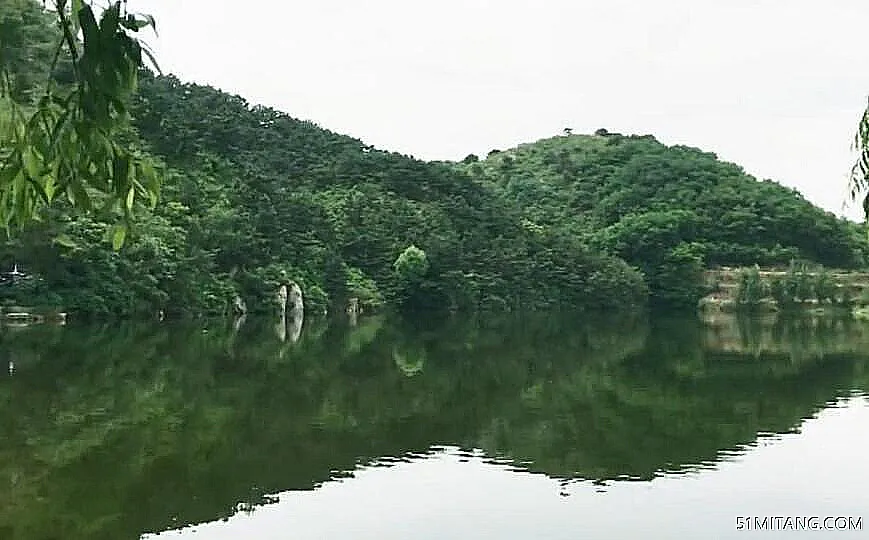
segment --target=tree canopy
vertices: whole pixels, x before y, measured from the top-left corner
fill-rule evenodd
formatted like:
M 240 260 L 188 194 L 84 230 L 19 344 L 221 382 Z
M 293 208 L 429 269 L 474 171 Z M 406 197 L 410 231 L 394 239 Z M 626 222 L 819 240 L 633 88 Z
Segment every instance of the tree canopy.
M 834 267 L 851 268 L 863 266 L 869 245 L 857 225 L 816 207 L 796 191 L 769 180 L 757 181 L 736 165 L 719 161 L 714 154 L 683 146 L 667 147 L 650 136 L 625 136 L 598 129 L 595 135 L 575 135 L 554 137 L 489 156 L 484 162 L 461 165 L 476 179 L 522 209 L 524 218 L 545 229 L 565 231 L 604 251 L 620 257 L 643 270 L 656 300 L 692 304 L 700 293 L 696 279 L 686 279 L 704 265 L 749 265 L 786 266 L 792 259 L 807 260 Z

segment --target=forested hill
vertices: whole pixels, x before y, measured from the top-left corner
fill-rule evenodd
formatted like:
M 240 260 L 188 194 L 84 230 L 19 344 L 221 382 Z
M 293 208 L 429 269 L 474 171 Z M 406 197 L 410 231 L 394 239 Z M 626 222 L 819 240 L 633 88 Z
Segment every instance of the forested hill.
M 781 186 L 753 181 L 739 169 L 693 149 L 664 147 L 650 138 L 613 135 L 557 137 L 489 156 L 483 163 L 429 163 L 382 150 L 215 89 L 143 72 L 125 138 L 166 167 L 161 199 L 155 211 L 137 207 L 135 225 L 119 253 L 105 239 L 112 225 L 96 216 L 81 216 L 60 200 L 27 230 L 0 245 L 0 265 L 6 270 L 15 264 L 30 277 L 0 289 L 0 302 L 58 306 L 84 315 L 203 314 L 225 312 L 236 293 L 254 309 L 270 309 L 278 283 L 287 277 L 300 282 L 309 308 L 342 310 L 351 297 L 370 310 L 385 305 L 410 310 L 542 309 L 557 308 L 620 309 L 645 304 L 651 291 L 653 301 L 692 306 L 700 295 L 701 270 L 705 264 L 786 262 L 795 257 L 843 267 L 863 265 L 866 248 L 854 225 L 836 220 Z M 0 48 L 16 92 L 0 101 L 0 132 L 12 98 L 25 107 L 39 97 L 49 71 L 57 30 L 36 0 L 0 0 Z M 61 65 L 53 74 L 62 89 L 70 67 Z M 0 156 L 3 152 L 8 133 L 0 133 Z
M 153 152 L 163 157 L 174 171 L 164 190 L 166 216 L 189 232 L 187 243 L 206 254 L 211 275 L 226 276 L 226 285 L 249 298 L 263 298 L 282 270 L 301 282 L 312 301 L 336 306 L 353 296 L 370 305 L 383 302 L 413 308 L 475 309 L 480 308 L 551 307 L 561 303 L 579 307 L 613 307 L 644 303 L 645 287 L 640 276 L 619 259 L 598 254 L 555 231 L 547 236 L 525 228 L 516 210 L 464 173 L 444 164 L 427 163 L 372 148 L 353 138 L 338 135 L 269 108 L 248 105 L 243 99 L 203 86 L 182 83 L 175 78 L 144 76 L 134 110 L 135 128 Z
M 492 151 L 482 162 L 469 155 L 460 167 L 521 209 L 525 218 L 546 229 L 564 231 L 641 268 L 649 279 L 655 299 L 667 302 L 695 299 L 693 274 L 703 265 L 787 265 L 792 259 L 807 260 L 830 266 L 850 268 L 862 266 L 869 251 L 864 233 L 857 225 L 815 207 L 797 192 L 772 181 L 757 181 L 736 165 L 720 161 L 714 154 L 683 146 L 666 146 L 651 136 L 625 136 L 598 129 L 595 135 L 568 135 L 549 138 L 506 151 Z
M 6 302 L 57 305 L 74 312 L 101 315 L 225 313 L 234 295 L 239 294 L 252 309 L 271 309 L 279 281 L 290 277 L 301 284 L 308 308 L 342 310 L 351 297 L 370 310 L 385 305 L 412 310 L 456 310 L 572 307 L 606 309 L 630 307 L 646 303 L 647 289 L 641 275 L 618 258 L 599 253 L 556 230 L 546 233 L 527 227 L 514 207 L 451 165 L 430 163 L 374 149 L 350 137 L 338 135 L 269 108 L 249 105 L 244 99 L 210 88 L 141 73 L 138 93 L 131 105 L 132 125 L 125 136 L 167 166 L 160 202 L 155 211 L 138 207 L 133 231 L 118 254 L 105 239 L 111 225 L 94 216 L 81 217 L 60 201 L 38 222 L 0 247 L 0 265 L 11 270 L 14 263 L 31 277 L 0 291 Z M 43 16 L 41 3 L 34 0 L 0 0 L 1 49 L 17 88 L 14 98 L 23 105 L 38 98 L 50 67 L 50 44 L 59 36 L 50 16 Z M 5 106 L 0 102 L 0 127 Z

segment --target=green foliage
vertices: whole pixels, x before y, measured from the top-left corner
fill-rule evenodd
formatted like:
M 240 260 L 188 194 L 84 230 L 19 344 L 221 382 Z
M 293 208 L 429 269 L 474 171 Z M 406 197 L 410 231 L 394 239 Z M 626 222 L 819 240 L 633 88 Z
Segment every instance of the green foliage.
M 853 147 L 857 154 L 857 158 L 851 170 L 848 185 L 851 200 L 855 201 L 862 195 L 863 198 L 861 202 L 864 213 L 864 217 L 869 221 L 869 105 L 863 112 L 857 124 L 853 143 Z
M 128 107 L 130 98 L 136 87 L 138 69 L 143 65 L 143 46 L 131 34 L 153 24 L 153 19 L 126 13 L 121 2 L 112 3 L 103 10 L 98 22 L 90 6 L 83 2 L 73 2 L 71 11 L 66 11 L 66 1 L 56 1 L 56 13 L 61 35 L 53 32 L 37 3 L 16 1 L 11 5 L 21 10 L 20 22 L 9 16 L 8 5 L 0 13 L 0 24 L 6 29 L 0 47 L 0 97 L 8 110 L 0 134 L 0 224 L 7 228 L 20 229 L 39 218 L 40 209 L 51 205 L 62 195 L 77 209 L 103 216 L 119 214 L 123 217 L 107 234 L 116 250 L 124 243 L 137 199 L 145 199 L 153 208 L 159 192 L 159 176 L 152 161 L 137 149 L 121 140 L 121 133 L 129 120 Z M 62 49 L 71 60 L 74 82 L 66 88 L 49 83 L 31 112 L 17 104 L 34 86 L 28 74 L 36 69 L 31 64 L 47 64 L 46 44 L 53 39 L 58 54 Z M 34 31 L 39 38 L 26 40 L 21 34 Z M 52 62 L 46 76 L 57 66 Z
M 396 260 L 393 266 L 399 280 L 406 283 L 413 284 L 418 284 L 424 278 L 430 267 L 427 256 L 424 251 L 413 245 L 406 248 L 399 256 Z
M 58 41 L 62 37 L 54 25 L 56 17 L 42 10 L 37 0 L 1 0 L 0 5 L 0 65 L 2 72 L 0 86 L 13 102 L 34 104 L 47 80 L 49 73 L 46 67 L 51 65 Z
M 92 241 L 53 225 L 58 218 L 69 226 L 82 220 L 61 206 L 44 226 L 28 231 L 29 245 L 54 246 L 45 250 L 27 249 L 24 242 L 10 242 L 4 264 L 16 263 L 42 277 L 48 290 L 58 291 L 61 306 L 95 314 L 133 314 L 128 301 L 114 289 L 129 289 L 140 279 L 147 279 L 149 296 L 142 299 L 143 309 L 195 314 L 226 310 L 230 297 L 239 292 L 253 311 L 270 311 L 281 272 L 301 285 L 307 306 L 319 312 L 325 307 L 343 311 L 348 298 L 357 297 L 367 312 L 387 306 L 445 310 L 587 308 L 625 309 L 644 304 L 646 290 L 639 275 L 621 261 L 559 238 L 557 233 L 523 222 L 517 211 L 470 177 L 447 164 L 425 163 L 372 149 L 353 139 L 336 135 L 273 110 L 248 106 L 244 100 L 209 88 L 143 73 L 131 113 L 139 143 L 166 161 L 165 204 L 141 212 L 134 233 L 116 258 L 123 261 L 135 253 L 138 242 L 167 246 L 141 276 L 130 276 L 128 286 L 113 278 L 91 287 L 89 279 L 101 279 L 102 272 L 85 272 L 86 278 L 71 280 L 94 263 L 78 259 L 78 250 L 61 259 L 53 238 L 63 233 L 80 246 Z M 429 269 L 413 283 L 400 280 L 395 259 L 411 244 L 424 252 Z M 157 262 L 170 269 L 171 279 L 162 277 Z M 103 230 L 111 230 L 111 224 L 94 218 Z
M 700 299 L 706 291 L 703 285 L 703 248 L 700 244 L 682 242 L 667 252 L 660 264 L 653 268 L 649 276 L 649 285 L 653 292 L 653 299 L 666 306 L 672 306 L 684 308 L 694 308 Z
M 854 301 L 853 294 L 848 285 L 838 286 L 830 272 L 821 266 L 804 262 L 792 261 L 785 275 L 772 278 L 769 284 L 769 294 L 783 309 L 792 308 L 800 304 L 815 302 L 829 304 L 851 305 Z
M 359 301 L 359 305 L 366 311 L 377 310 L 383 306 L 384 300 L 382 293 L 375 282 L 361 271 L 355 268 L 347 268 L 346 273 L 346 287 L 349 297 L 356 297 Z
M 698 219 L 695 213 L 679 210 L 663 212 L 652 212 L 628 216 L 599 232 L 595 243 L 604 250 L 615 254 L 638 267 L 643 273 L 651 289 L 652 299 L 657 304 L 682 307 L 695 305 L 703 293 L 702 281 L 704 245 L 694 242 Z
M 715 155 L 683 146 L 666 147 L 650 136 L 624 136 L 601 129 L 591 136 L 573 134 L 545 139 L 497 154 L 492 154 L 483 162 L 460 166 L 523 210 L 523 217 L 535 224 L 568 233 L 604 251 L 623 258 L 643 271 L 655 303 L 691 305 L 701 288 L 699 282 L 684 282 L 672 264 L 685 255 L 673 252 L 681 244 L 690 245 L 692 256 L 701 258 L 704 265 L 759 266 L 787 265 L 791 259 L 805 259 L 833 267 L 854 268 L 865 265 L 869 241 L 856 225 L 817 208 L 793 190 L 770 181 L 757 181 L 737 166 L 719 161 Z M 504 167 L 502 158 L 507 154 L 511 160 L 509 168 Z
M 819 302 L 834 303 L 837 299 L 837 287 L 832 277 L 828 271 L 824 269 L 820 269 L 815 275 L 815 280 L 813 284 L 813 288 L 815 297 Z
M 426 253 L 414 245 L 410 245 L 398 256 L 393 265 L 395 276 L 395 291 L 393 297 L 395 303 L 405 309 L 419 307 L 435 300 L 431 298 L 425 298 L 423 290 L 425 277 L 429 270 L 430 266 Z
M 737 292 L 737 301 L 740 305 L 750 309 L 759 306 L 763 300 L 772 294 L 772 287 L 767 285 L 761 278 L 759 269 L 756 265 L 755 267 L 741 270 L 739 285 Z
M 168 77 L 143 76 L 138 99 L 134 108 L 135 127 L 154 152 L 162 155 L 177 172 L 166 185 L 164 197 L 183 204 L 186 230 L 196 231 L 195 245 L 207 246 L 216 270 L 243 282 L 241 290 L 258 291 L 261 269 L 273 264 L 287 265 L 290 276 L 325 291 L 333 308 L 343 309 L 347 298 L 355 297 L 371 308 L 385 303 L 421 309 L 457 310 L 570 307 L 627 307 L 642 304 L 646 289 L 634 271 L 612 257 L 595 254 L 579 244 L 554 239 L 558 233 L 525 226 L 517 210 L 468 175 L 448 164 L 424 163 L 402 156 L 372 149 L 360 141 L 332 133 L 265 107 L 250 107 L 242 98 Z M 425 273 L 416 272 L 410 250 L 396 270 L 396 258 L 410 245 L 424 252 L 428 267 Z M 611 296 L 605 301 L 600 299 L 602 288 Z M 562 290 L 552 284 L 558 278 Z
M 791 290 L 788 279 L 779 277 L 775 277 L 770 281 L 769 290 L 771 298 L 776 301 L 777 305 L 782 308 L 788 308 L 794 304 L 795 293 Z
M 799 302 L 804 302 L 814 298 L 814 280 L 809 267 L 806 263 L 802 262 L 792 261 L 786 277 L 786 289 L 793 293 L 794 298 Z

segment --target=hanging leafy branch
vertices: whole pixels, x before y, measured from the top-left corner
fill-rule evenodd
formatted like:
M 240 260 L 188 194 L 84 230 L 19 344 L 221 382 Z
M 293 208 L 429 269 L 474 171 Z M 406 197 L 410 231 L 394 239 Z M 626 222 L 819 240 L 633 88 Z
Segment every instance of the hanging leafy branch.
M 865 217 L 869 218 L 869 106 L 862 114 L 854 140 L 854 149 L 859 153 L 856 162 L 852 168 L 849 183 L 849 191 L 851 200 L 855 201 L 861 194 L 865 194 L 862 203 Z
M 50 79 L 34 110 L 12 100 L 12 80 L 0 56 L 0 98 L 9 108 L 8 119 L 0 127 L 0 222 L 7 231 L 22 228 L 39 217 L 39 211 L 64 195 L 76 209 L 102 216 L 119 216 L 111 233 L 114 249 L 120 249 L 133 219 L 133 211 L 138 200 L 144 200 L 152 207 L 156 204 L 160 185 L 158 171 L 150 159 L 120 138 L 129 121 L 128 103 L 136 88 L 139 68 L 144 67 L 143 56 L 155 64 L 152 53 L 134 35 L 142 29 L 155 27 L 153 17 L 127 13 L 124 2 L 114 2 L 102 11 L 98 22 L 92 8 L 82 0 L 53 0 L 61 35 L 56 50 L 52 72 L 60 55 L 65 53 L 71 60 L 75 77 L 71 88 L 58 88 Z

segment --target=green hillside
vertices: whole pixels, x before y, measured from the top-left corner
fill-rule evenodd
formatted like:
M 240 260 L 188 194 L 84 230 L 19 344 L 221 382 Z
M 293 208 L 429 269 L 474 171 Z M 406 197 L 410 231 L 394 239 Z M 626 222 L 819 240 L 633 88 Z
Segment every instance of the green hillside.
M 798 258 L 842 268 L 862 266 L 869 249 L 857 226 L 820 211 L 796 193 L 771 182 L 758 182 L 738 168 L 692 148 L 662 146 L 652 138 L 614 135 L 556 137 L 488 156 L 482 163 L 470 156 L 462 163 L 431 163 L 384 151 L 216 89 L 141 72 L 137 95 L 123 107 L 133 120 L 122 133 L 125 145 L 163 165 L 164 179 L 160 203 L 154 210 L 136 207 L 134 225 L 119 253 L 111 249 L 113 215 L 75 213 L 72 204 L 58 198 L 37 222 L 0 245 L 0 269 L 17 266 L 30 276 L 13 286 L 0 286 L 0 302 L 60 307 L 80 314 L 103 316 L 224 314 L 237 294 L 253 309 L 270 310 L 278 282 L 286 276 L 301 283 L 309 309 L 342 311 L 350 298 L 357 298 L 368 311 L 385 307 L 411 311 L 551 309 L 623 309 L 653 302 L 694 307 L 702 292 L 702 269 L 715 264 L 779 264 Z M 0 55 L 11 89 L 0 101 L 0 157 L 11 153 L 7 116 L 12 99 L 22 107 L 34 104 L 50 75 L 60 95 L 70 80 L 70 66 L 61 62 L 52 71 L 50 51 L 59 31 L 36 0 L 0 0 Z
M 75 215 L 68 204 L 56 204 L 39 222 L 0 247 L 0 264 L 10 268 L 16 263 L 34 278 L 2 291 L 8 302 L 55 305 L 84 314 L 105 315 L 222 313 L 236 293 L 241 295 L 252 309 L 269 309 L 279 280 L 284 273 L 301 284 L 309 308 L 343 310 L 347 298 L 356 298 L 369 309 L 382 305 L 409 310 L 544 309 L 559 307 L 596 309 L 630 307 L 645 303 L 647 291 L 640 274 L 616 257 L 600 254 L 556 230 L 546 234 L 525 226 L 517 210 L 467 175 L 446 164 L 429 163 L 374 149 L 355 139 L 339 135 L 270 108 L 249 105 L 244 99 L 207 87 L 142 73 L 138 93 L 131 107 L 133 122 L 124 136 L 167 166 L 161 201 L 155 211 L 137 208 L 135 226 L 119 254 L 104 239 L 111 226 L 106 218 Z M 33 0 L 1 0 L 0 17 L 5 28 L 17 29 L 16 54 L 34 61 L 8 65 L 6 69 L 49 74 L 40 52 L 56 31 Z M 30 84 L 15 98 L 24 103 L 40 90 Z
M 793 259 L 806 260 L 833 267 L 852 268 L 863 266 L 868 250 L 865 235 L 856 225 L 815 207 L 796 191 L 771 181 L 757 181 L 736 165 L 719 161 L 714 154 L 683 146 L 668 147 L 651 136 L 625 136 L 600 130 L 594 135 L 574 135 L 553 137 L 505 151 L 492 151 L 485 160 L 478 162 L 470 155 L 460 167 L 522 210 L 524 217 L 547 230 L 564 231 L 601 250 L 616 255 L 641 268 L 648 278 L 654 299 L 664 303 L 696 303 L 699 271 L 704 265 L 786 265 Z

